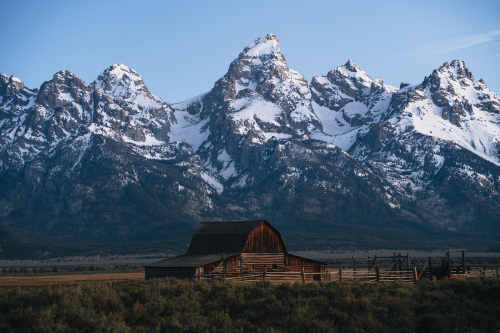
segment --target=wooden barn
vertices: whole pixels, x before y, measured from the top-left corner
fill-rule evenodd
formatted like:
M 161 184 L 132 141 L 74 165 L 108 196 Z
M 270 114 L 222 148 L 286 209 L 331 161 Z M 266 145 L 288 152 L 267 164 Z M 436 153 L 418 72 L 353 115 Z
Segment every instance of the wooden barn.
M 266 280 L 279 282 L 308 281 L 320 281 L 325 275 L 325 263 L 319 262 L 287 253 L 285 246 L 279 232 L 265 220 L 258 221 L 232 222 L 202 222 L 202 226 L 193 236 L 186 254 L 160 261 L 150 266 L 145 266 L 145 275 L 146 279 L 165 277 L 229 280 L 239 281 L 248 280 Z

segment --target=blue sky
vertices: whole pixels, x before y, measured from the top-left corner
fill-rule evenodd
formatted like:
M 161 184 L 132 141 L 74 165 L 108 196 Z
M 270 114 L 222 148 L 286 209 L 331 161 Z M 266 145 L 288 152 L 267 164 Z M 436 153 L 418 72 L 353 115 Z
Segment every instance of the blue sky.
M 309 80 L 316 75 L 326 75 L 328 71 L 351 59 L 374 78 L 382 76 L 387 84 L 399 86 L 401 80 L 416 84 L 446 61 L 464 60 L 476 79 L 483 78 L 492 91 L 500 94 L 500 1 L 349 1 L 106 1 L 42 1 L 0 0 L 0 71 L 8 75 L 15 75 L 31 88 L 37 88 L 60 69 L 69 70 L 89 84 L 106 68 L 115 63 L 123 63 L 135 69 L 144 79 L 149 90 L 168 102 L 178 102 L 195 96 L 211 89 L 215 81 L 225 74 L 231 61 L 254 39 L 268 33 L 276 34 L 289 66 L 303 74 Z

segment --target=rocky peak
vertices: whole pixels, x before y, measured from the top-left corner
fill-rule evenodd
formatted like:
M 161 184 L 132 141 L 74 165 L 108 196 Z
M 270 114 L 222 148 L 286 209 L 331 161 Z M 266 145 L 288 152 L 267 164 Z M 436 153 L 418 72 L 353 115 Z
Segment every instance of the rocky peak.
M 314 77 L 311 83 L 311 89 L 313 94 L 313 98 L 319 105 L 328 107 L 332 110 L 339 111 L 352 102 L 359 102 L 364 104 L 370 109 L 376 106 L 380 101 L 390 99 L 390 95 L 398 89 L 391 86 L 385 85 L 383 79 L 380 77 L 374 80 L 364 71 L 351 60 L 349 60 L 343 65 L 329 71 L 326 77 Z M 376 109 L 381 109 L 382 105 L 378 105 Z M 356 118 L 359 118 L 359 112 L 356 112 Z M 353 118 L 346 114 L 344 118 Z M 357 120 L 356 123 L 362 123 Z
M 453 60 L 450 65 L 446 62 L 436 70 L 428 77 L 426 77 L 423 83 L 424 87 L 426 87 L 430 84 L 432 92 L 442 87 L 448 88 L 451 81 L 455 82 L 459 82 L 463 86 L 467 86 L 475 84 L 474 78 L 472 74 L 468 69 L 463 61 Z
M 450 65 L 446 62 L 437 70 L 433 72 L 433 76 L 449 77 L 449 78 L 458 80 L 465 79 L 474 80 L 472 74 L 466 66 L 464 61 L 457 60 L 453 60 Z
M 398 89 L 402 89 L 406 87 L 411 86 L 411 84 L 407 82 L 401 82 L 400 84 L 400 88 Z
M 52 80 L 43 83 L 37 98 L 37 103 L 49 109 L 62 107 L 65 108 L 74 108 L 81 114 L 80 105 L 87 113 L 89 117 L 91 107 L 89 94 L 90 90 L 83 80 L 82 80 L 69 71 L 65 70 L 61 70 L 53 75 Z
M 345 65 L 338 67 L 327 74 L 329 80 L 340 85 L 346 85 L 351 87 L 351 89 L 345 89 L 348 90 L 354 90 L 368 88 L 374 80 L 364 71 L 351 60 L 348 60 Z M 381 78 L 378 79 L 381 80 Z
M 453 124 L 460 127 L 463 122 L 471 117 L 474 112 L 473 106 L 486 111 L 498 112 L 499 104 L 498 94 L 492 94 L 482 82 L 475 81 L 473 75 L 468 69 L 463 61 L 455 60 L 449 64 L 446 62 L 429 76 L 424 79 L 422 86 L 425 89 L 429 89 L 434 104 L 442 109 L 442 118 L 448 120 Z
M 9 79 L 9 86 L 11 90 L 11 93 L 13 93 L 17 90 L 21 90 L 21 89 L 25 88 L 24 82 L 23 82 L 19 79 L 16 77 L 12 75 Z
M 21 90 L 25 87 L 24 83 L 19 79 L 16 77 L 12 75 L 10 77 L 2 73 L 0 73 L 0 94 L 7 95 L 7 94 L 12 95 L 16 93 L 16 91 Z
M 384 86 L 384 81 L 382 77 L 378 77 L 377 79 L 373 80 L 373 82 L 380 85 L 380 86 Z
M 90 86 L 93 90 L 93 99 L 96 113 L 95 120 L 98 124 L 113 130 L 113 135 L 124 136 L 134 141 L 143 143 L 147 140 L 154 142 L 168 140 L 168 134 L 173 115 L 170 105 L 153 94 L 149 92 L 141 76 L 133 69 L 123 64 L 114 64 L 106 69 Z
M 255 39 L 250 45 L 246 47 L 240 55 L 241 58 L 246 57 L 259 57 L 273 54 L 281 54 L 281 51 L 279 47 L 279 41 L 274 34 L 268 34 L 268 35 Z
M 317 118 L 312 110 L 310 90 L 306 79 L 296 71 L 289 69 L 286 60 L 279 47 L 279 42 L 275 35 L 270 34 L 256 39 L 239 54 L 238 58 L 231 63 L 225 76 L 216 82 L 211 92 L 204 97 L 203 111 L 201 113 L 202 118 L 211 117 L 211 110 L 218 108 L 222 105 L 236 99 L 249 99 L 256 98 L 255 94 L 239 93 L 246 89 L 256 92 L 266 101 L 275 105 L 283 112 L 281 125 L 291 127 L 301 132 L 306 129 L 310 131 L 315 125 L 310 126 L 311 122 L 317 125 Z M 249 101 L 246 105 L 255 105 Z
M 94 88 L 100 90 L 107 96 L 116 101 L 120 101 L 129 99 L 133 97 L 137 91 L 141 91 L 149 96 L 150 94 L 141 76 L 134 70 L 123 64 L 114 64 L 106 69 L 106 70 L 97 77 L 99 78 L 90 85 Z
M 27 88 L 21 80 L 14 76 L 10 76 L 0 73 L 0 113 L 4 112 L 4 116 L 8 117 L 23 114 L 30 106 L 34 104 L 36 97 L 37 89 L 32 90 Z
M 228 72 L 225 76 L 226 85 L 223 96 L 224 99 L 235 99 L 240 90 L 249 89 L 259 92 L 263 91 L 269 96 L 270 80 L 280 81 L 289 79 L 290 75 L 290 71 L 286 63 L 286 60 L 279 47 L 279 42 L 275 35 L 270 34 L 256 39 L 239 54 L 238 58 L 231 63 Z
M 364 72 L 361 68 L 354 63 L 350 58 L 344 65 L 343 67 L 349 71 L 352 72 Z

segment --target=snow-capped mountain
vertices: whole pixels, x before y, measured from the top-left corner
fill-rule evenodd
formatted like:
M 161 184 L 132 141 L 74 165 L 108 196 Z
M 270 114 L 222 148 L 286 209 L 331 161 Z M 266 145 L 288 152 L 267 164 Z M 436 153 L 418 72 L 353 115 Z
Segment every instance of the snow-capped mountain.
M 422 233 L 443 230 L 500 232 L 500 96 L 490 91 L 482 80 L 476 81 L 463 62 L 446 63 L 417 85 L 403 84 L 398 88 L 384 84 L 383 78 L 373 79 L 351 60 L 322 76 L 315 76 L 310 83 L 298 72 L 289 68 L 275 35 L 270 34 L 255 40 L 240 53 L 210 91 L 181 103 L 169 104 L 150 92 L 138 72 L 120 63 L 109 67 L 88 85 L 69 71 L 60 71 L 38 89 L 27 89 L 19 79 L 0 74 L 0 222 L 60 239 L 144 239 L 159 238 L 189 230 L 200 220 L 268 218 L 285 230 L 326 233 L 330 230 L 372 230 L 378 228 Z
M 217 81 L 211 91 L 190 101 L 174 105 L 175 113 L 181 115 L 185 128 L 191 128 L 194 132 L 189 136 L 204 138 L 197 142 L 198 151 L 212 180 L 219 182 L 228 182 L 226 186 L 235 187 L 244 187 L 260 176 L 252 174 L 262 167 L 259 162 L 271 157 L 264 151 L 269 140 L 291 139 L 298 140 L 310 139 L 309 133 L 322 129 L 319 120 L 312 109 L 311 94 L 307 81 L 301 74 L 288 68 L 286 60 L 279 47 L 279 43 L 275 35 L 270 34 L 255 40 L 239 54 L 238 58 L 231 63 L 227 73 Z M 225 185 L 219 184 L 217 190 L 222 191 Z M 183 133 L 192 133 L 189 129 Z
M 374 80 L 350 59 L 346 64 L 331 71 L 325 76 L 314 76 L 311 82 L 311 87 L 314 111 L 320 118 L 324 130 L 316 132 L 313 137 L 319 140 L 330 142 L 347 151 L 356 140 L 359 131 L 366 131 L 369 126 L 379 121 L 382 114 L 386 111 L 394 92 L 399 90 L 393 86 L 385 85 L 382 78 Z
M 164 141 L 168 141 L 168 135 L 173 115 L 170 105 L 148 91 L 142 78 L 138 73 L 122 64 L 117 64 L 107 68 L 90 86 L 93 96 L 96 115 L 94 130 L 110 134 L 109 129 L 125 141 L 131 141 L 145 145 L 157 145 Z
M 393 185 L 394 189 L 414 203 L 430 219 L 436 224 L 451 228 L 474 229 L 479 224 L 495 224 L 497 219 L 488 218 L 471 224 L 485 210 L 494 211 L 499 208 L 500 154 L 498 148 L 500 136 L 500 96 L 489 91 L 483 81 L 475 81 L 471 73 L 462 61 L 454 61 L 450 64 L 446 63 L 416 86 L 406 86 L 394 93 L 390 105 L 383 115 L 380 122 L 372 125 L 369 131 L 360 135 L 350 152 L 353 157 L 363 162 L 373 172 Z M 467 202 L 459 207 L 456 206 L 457 196 Z M 481 205 L 477 205 L 477 200 L 481 201 Z

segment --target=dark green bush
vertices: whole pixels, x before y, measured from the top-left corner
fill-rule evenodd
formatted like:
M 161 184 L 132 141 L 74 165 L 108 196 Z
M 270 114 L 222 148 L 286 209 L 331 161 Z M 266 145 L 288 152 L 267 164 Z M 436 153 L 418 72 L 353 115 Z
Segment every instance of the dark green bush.
M 0 332 L 500 332 L 500 279 L 483 279 L 460 281 L 425 282 L 416 284 L 362 284 L 350 283 L 274 285 L 267 283 L 257 283 L 252 285 L 199 283 L 168 279 L 160 279 L 145 282 L 93 283 L 72 286 L 0 287 Z

